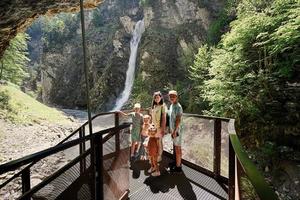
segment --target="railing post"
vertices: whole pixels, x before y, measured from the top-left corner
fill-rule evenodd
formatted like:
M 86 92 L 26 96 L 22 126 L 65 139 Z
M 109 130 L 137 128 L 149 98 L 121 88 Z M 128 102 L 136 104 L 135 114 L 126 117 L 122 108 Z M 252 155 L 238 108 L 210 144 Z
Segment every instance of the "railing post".
M 95 196 L 95 200 L 102 200 L 104 199 L 103 182 L 103 148 L 102 139 L 102 135 L 96 135 L 94 139 L 95 145 L 94 143 L 95 151 L 95 188 L 96 186 L 95 191 L 96 191 Z
M 86 168 L 86 160 L 85 158 L 81 160 L 80 161 L 80 173 L 84 173 L 84 172 Z M 85 142 L 83 142 L 79 144 L 79 153 L 80 155 L 84 153 L 85 151 Z M 79 132 L 79 138 L 81 138 L 85 137 L 85 130 L 84 126 L 82 127 L 80 127 Z
M 228 196 L 229 200 L 234 200 L 235 198 L 235 166 L 236 164 L 235 165 L 236 158 L 235 160 L 235 155 L 231 140 L 230 141 L 230 137 L 229 140 L 229 170 L 228 189 Z
M 120 131 L 118 130 L 115 136 L 115 151 L 118 152 L 120 151 Z M 119 126 L 119 116 L 118 112 L 115 112 L 115 127 Z
M 240 200 L 241 198 L 241 191 L 240 193 L 241 185 L 241 176 L 242 168 L 240 163 L 237 157 L 235 155 L 235 177 L 236 175 L 235 182 L 236 180 L 235 185 L 236 190 L 235 195 L 236 195 L 235 199 L 237 200 Z
M 30 190 L 30 168 L 28 167 L 27 169 L 26 167 L 22 173 L 21 177 L 22 181 L 22 194 L 23 194 Z M 25 197 L 24 200 L 30 200 L 30 197 Z
M 214 155 L 213 166 L 213 170 L 215 178 L 216 179 L 218 179 L 220 176 L 221 158 L 221 120 L 219 119 L 215 119 L 214 124 Z

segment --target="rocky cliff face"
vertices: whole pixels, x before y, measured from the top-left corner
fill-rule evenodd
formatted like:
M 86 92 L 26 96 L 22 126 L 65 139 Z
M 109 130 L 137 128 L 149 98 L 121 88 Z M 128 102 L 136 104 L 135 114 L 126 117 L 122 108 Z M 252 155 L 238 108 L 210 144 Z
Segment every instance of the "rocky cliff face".
M 140 53 L 138 75 L 136 79 L 133 97 L 136 100 L 141 102 L 145 106 L 149 106 L 151 102 L 151 94 L 158 90 L 162 91 L 172 88 L 182 89 L 188 87 L 189 83 L 187 76 L 187 68 L 192 64 L 194 52 L 196 53 L 200 45 L 206 42 L 209 27 L 216 19 L 219 13 L 223 8 L 225 1 L 203 1 L 183 0 L 169 1 L 164 0 L 160 1 L 152 1 L 143 7 L 146 29 L 142 42 Z
M 186 71 L 192 60 L 192 56 L 206 39 L 209 26 L 216 18 L 224 3 L 222 0 L 206 1 L 182 0 L 171 1 L 163 0 L 154 0 L 142 5 L 139 0 L 111 0 L 105 2 L 95 10 L 86 13 L 88 55 L 89 59 L 92 103 L 93 109 L 98 111 L 110 110 L 124 87 L 126 73 L 130 53 L 129 44 L 135 23 L 144 17 L 146 29 L 140 44 L 137 62 L 135 88 L 131 100 L 137 100 L 147 104 L 153 91 L 163 89 L 181 82 L 186 82 Z M 62 34 L 56 34 L 53 40 L 48 41 L 43 50 L 44 54 L 41 58 L 43 97 L 44 102 L 70 107 L 85 106 L 85 93 L 82 64 L 80 25 L 78 16 L 74 16 L 78 22 L 66 25 Z
M 18 0 L 14 1 L 8 0 L 2 0 L 0 3 L 0 17 L 1 21 L 0 28 L 0 58 L 9 44 L 10 39 L 14 38 L 18 31 L 22 31 L 26 28 L 40 15 L 49 15 L 62 12 L 79 12 L 79 0 L 67 0 L 63 1 L 57 0 L 50 0 L 30 1 Z M 84 2 L 84 8 L 95 8 L 103 0 L 88 0 Z

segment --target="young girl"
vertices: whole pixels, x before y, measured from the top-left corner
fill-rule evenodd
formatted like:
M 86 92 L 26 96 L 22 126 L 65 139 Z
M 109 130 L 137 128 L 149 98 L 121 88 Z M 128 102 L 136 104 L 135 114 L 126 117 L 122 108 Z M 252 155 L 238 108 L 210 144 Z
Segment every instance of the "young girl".
M 151 168 L 147 171 L 153 176 L 160 176 L 160 172 L 159 169 L 158 164 L 159 146 L 159 138 L 156 137 L 157 131 L 156 127 L 153 124 L 149 126 L 148 132 L 149 136 L 148 147 L 148 152 L 151 165 Z
M 156 137 L 159 138 L 159 147 L 158 162 L 160 162 L 162 158 L 163 146 L 162 141 L 162 137 L 164 136 L 166 125 L 166 115 L 167 109 L 164 103 L 163 98 L 161 92 L 157 91 L 159 92 L 155 92 L 153 96 L 151 115 L 152 115 L 152 122 L 157 130 L 157 132 Z
M 147 151 L 148 139 L 149 141 L 148 136 L 148 130 L 150 126 L 150 122 L 151 118 L 149 115 L 144 115 L 143 118 L 143 124 L 141 134 L 141 149 L 140 147 L 141 160 L 147 160 Z
M 142 114 L 140 112 L 141 105 L 138 103 L 137 102 L 134 106 L 134 112 L 128 113 L 128 114 L 121 111 L 118 112 L 121 114 L 126 116 L 130 116 L 132 117 L 132 121 L 131 138 L 131 143 L 132 141 L 131 148 L 131 158 L 132 160 L 138 155 L 141 138 L 141 134 L 140 136 L 142 126 L 143 118 Z

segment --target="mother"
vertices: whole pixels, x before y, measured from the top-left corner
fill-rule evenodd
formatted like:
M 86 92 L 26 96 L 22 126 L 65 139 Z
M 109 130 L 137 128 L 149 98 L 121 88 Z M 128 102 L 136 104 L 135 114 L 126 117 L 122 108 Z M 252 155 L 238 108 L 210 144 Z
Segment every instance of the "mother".
M 162 159 L 163 146 L 162 142 L 162 138 L 164 135 L 166 127 L 166 116 L 167 108 L 164 102 L 162 95 L 160 91 L 154 93 L 153 97 L 151 110 L 152 122 L 155 126 L 157 128 L 157 132 L 156 137 L 159 138 L 159 150 L 158 161 L 159 163 Z

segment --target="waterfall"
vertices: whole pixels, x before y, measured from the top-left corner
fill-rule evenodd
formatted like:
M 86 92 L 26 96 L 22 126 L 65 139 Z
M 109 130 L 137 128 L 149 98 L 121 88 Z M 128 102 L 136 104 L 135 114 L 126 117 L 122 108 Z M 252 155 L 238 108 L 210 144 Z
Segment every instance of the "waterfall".
M 129 60 L 128 67 L 126 74 L 125 88 L 121 94 L 117 99 L 115 106 L 112 110 L 120 110 L 129 98 L 132 88 L 134 80 L 135 74 L 136 59 L 137 55 L 138 45 L 140 41 L 142 34 L 145 30 L 144 25 L 144 20 L 141 20 L 136 23 L 132 36 L 130 43 L 130 56 Z

